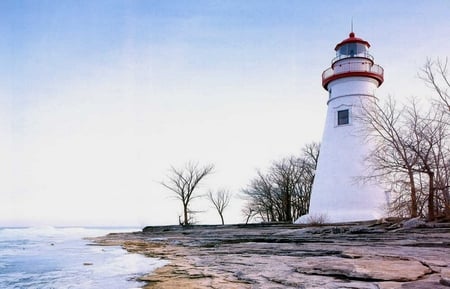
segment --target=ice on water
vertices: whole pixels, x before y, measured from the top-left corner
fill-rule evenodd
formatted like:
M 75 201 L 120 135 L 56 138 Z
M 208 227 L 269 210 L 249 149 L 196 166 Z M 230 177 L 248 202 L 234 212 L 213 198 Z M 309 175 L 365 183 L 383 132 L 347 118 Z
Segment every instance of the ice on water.
M 141 255 L 128 253 L 119 247 L 89 246 L 87 241 L 82 239 L 86 237 L 101 236 L 113 231 L 125 231 L 124 227 L 117 230 L 110 229 L 40 227 L 38 228 L 0 228 L 0 288 L 11 289 L 15 288 L 26 289 L 48 289 L 53 288 L 57 289 L 76 288 L 90 289 L 99 288 L 124 289 L 142 287 L 142 283 L 136 281 L 135 278 L 149 272 L 165 264 L 165 261 L 145 257 Z

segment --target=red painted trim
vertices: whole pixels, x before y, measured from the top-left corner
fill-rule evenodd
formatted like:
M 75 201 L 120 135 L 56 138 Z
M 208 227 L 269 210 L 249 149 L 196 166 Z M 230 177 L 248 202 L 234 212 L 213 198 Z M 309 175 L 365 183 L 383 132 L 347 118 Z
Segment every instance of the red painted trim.
M 341 78 L 352 77 L 367 77 L 372 78 L 378 81 L 378 85 L 380 85 L 384 82 L 384 78 L 383 74 L 379 74 L 371 72 L 361 71 L 354 71 L 350 72 L 345 72 L 337 74 L 334 74 L 326 78 L 322 78 L 322 85 L 326 91 L 329 83 L 333 81 Z

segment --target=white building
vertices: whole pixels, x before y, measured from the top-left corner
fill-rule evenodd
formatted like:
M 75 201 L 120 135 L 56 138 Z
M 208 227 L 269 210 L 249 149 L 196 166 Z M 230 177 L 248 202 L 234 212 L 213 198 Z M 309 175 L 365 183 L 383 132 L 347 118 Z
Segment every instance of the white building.
M 369 173 L 364 163 L 371 144 L 366 142 L 361 132 L 362 126 L 354 116 L 359 115 L 361 105 L 375 101 L 375 91 L 383 82 L 383 68 L 375 64 L 373 58 L 368 51 L 370 45 L 367 41 L 356 37 L 352 31 L 349 37 L 335 46 L 336 56 L 332 61 L 331 67 L 324 71 L 322 75 L 322 86 L 329 92 L 327 116 L 320 149 L 317 169 L 312 191 L 309 214 L 298 219 L 299 223 L 308 222 L 312 219 L 325 218 L 327 222 L 338 222 L 372 220 L 377 219 L 383 216 L 386 199 L 384 191 L 375 184 L 363 184 L 358 178 Z

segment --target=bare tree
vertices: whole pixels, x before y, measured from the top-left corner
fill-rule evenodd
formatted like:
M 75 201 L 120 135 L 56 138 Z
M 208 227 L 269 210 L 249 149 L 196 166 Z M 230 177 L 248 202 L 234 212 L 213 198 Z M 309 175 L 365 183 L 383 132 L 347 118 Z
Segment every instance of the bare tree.
M 376 104 L 369 107 L 363 107 L 362 113 L 359 117 L 365 125 L 367 137 L 375 144 L 375 148 L 369 155 L 367 161 L 369 162 L 372 174 L 364 177 L 386 185 L 395 193 L 393 197 L 391 207 L 396 215 L 402 215 L 407 205 L 410 218 L 425 214 L 429 220 L 434 220 L 437 216 L 449 211 L 447 207 L 449 198 L 448 193 L 448 166 L 449 160 L 446 153 L 449 145 L 448 113 L 433 106 L 427 106 L 426 111 L 420 110 L 416 99 L 411 99 L 408 105 L 399 109 L 393 99 L 389 98 L 383 106 Z M 410 195 L 405 196 L 404 191 L 407 186 Z M 426 206 L 427 212 L 423 213 Z
M 311 167 L 315 170 L 317 166 L 319 156 L 320 148 L 320 143 L 312 142 L 313 143 L 306 144 L 302 151 L 302 157 L 307 163 L 311 165 Z
M 434 61 L 429 58 L 419 73 L 419 77 L 429 86 L 436 92 L 440 100 L 446 107 L 450 113 L 450 78 L 448 68 L 448 57 L 444 61 L 438 58 L 438 59 Z
M 447 169 L 446 164 L 448 160 L 443 150 L 449 145 L 449 130 L 447 124 L 447 118 L 448 114 L 444 111 L 432 106 L 425 112 L 421 112 L 418 108 L 418 104 L 413 100 L 407 111 L 407 118 L 410 126 L 409 130 L 411 134 L 410 142 L 408 146 L 413 153 L 417 155 L 418 161 L 415 171 L 420 174 L 425 174 L 428 179 L 428 183 L 426 185 L 428 189 L 427 196 L 427 203 L 428 211 L 427 216 L 429 220 L 434 220 L 448 204 L 440 204 L 437 195 L 439 189 L 439 185 L 444 187 L 443 189 L 448 186 L 448 179 L 445 181 Z
M 367 160 L 370 170 L 370 174 L 362 177 L 367 180 L 381 183 L 387 185 L 393 190 L 392 184 L 398 185 L 397 180 L 406 178 L 408 181 L 402 183 L 401 189 L 407 182 L 409 189 L 409 207 L 410 217 L 416 217 L 418 213 L 417 194 L 414 175 L 414 168 L 418 161 L 417 155 L 408 148 L 408 139 L 410 135 L 402 118 L 405 107 L 399 108 L 393 98 L 389 97 L 383 106 L 373 102 L 369 105 L 362 105 L 361 114 L 354 116 L 363 122 L 363 132 L 368 140 L 374 144 L 374 150 L 368 154 Z M 404 203 L 404 196 L 397 196 L 396 199 Z M 403 194 L 404 190 L 402 189 L 397 192 Z M 392 207 L 398 209 L 397 204 Z
M 203 166 L 200 166 L 196 163 L 188 162 L 183 168 L 179 169 L 172 166 L 169 171 L 166 181 L 161 182 L 162 185 L 174 193 L 177 199 L 181 200 L 183 207 L 183 221 L 179 223 L 181 223 L 185 226 L 191 224 L 191 218 L 190 213 L 189 206 L 192 200 L 200 196 L 195 194 L 197 188 L 199 184 L 207 175 L 211 174 L 215 166 L 211 164 Z
M 310 197 L 319 151 L 319 145 L 315 143 L 305 145 L 301 157 L 293 156 L 287 157 L 273 163 L 267 173 L 257 172 L 257 175 L 243 191 L 248 201 L 245 212 L 247 216 L 258 216 L 263 222 L 291 222 L 304 214 L 308 213 Z
M 281 161 L 276 162 L 273 164 L 269 173 L 269 177 L 274 185 L 276 192 L 280 201 L 280 221 L 291 222 L 293 221 L 292 210 L 292 200 L 295 193 L 296 184 L 299 182 L 300 178 L 301 169 L 298 165 L 297 159 L 292 156 L 291 157 L 282 159 Z
M 253 217 L 255 217 L 255 212 L 251 203 L 246 203 L 248 204 L 245 204 L 241 211 L 245 219 L 245 224 L 249 224 L 248 223 Z
M 224 225 L 224 220 L 223 213 L 225 209 L 229 205 L 231 198 L 231 194 L 228 190 L 221 189 L 214 193 L 211 191 L 209 191 L 208 196 L 208 198 L 214 206 L 220 216 L 222 225 Z
M 264 174 L 258 170 L 257 177 L 255 177 L 247 188 L 243 189 L 243 192 L 247 199 L 247 206 L 245 211 L 246 213 L 251 212 L 247 215 L 250 216 L 247 221 L 247 223 L 250 219 L 258 216 L 263 222 L 272 222 L 276 221 L 279 214 L 279 206 L 278 201 L 275 195 L 275 189 L 269 178 Z
M 294 219 L 296 219 L 303 215 L 306 215 L 309 211 L 310 201 L 313 183 L 314 183 L 315 173 L 317 167 L 319 154 L 320 150 L 320 143 L 313 142 L 306 145 L 305 146 L 302 151 L 302 154 L 299 160 L 302 170 L 301 174 L 301 178 L 297 184 L 296 183 L 296 188 L 293 202 L 294 202 L 293 208 L 297 210 L 294 212 Z
M 450 73 L 448 69 L 448 57 L 445 60 L 439 59 L 434 60 L 428 59 L 419 74 L 419 76 L 428 86 L 434 90 L 438 98 L 437 108 L 443 108 L 450 115 Z M 445 216 L 450 217 L 450 188 L 449 184 L 450 172 L 450 161 L 447 156 L 450 149 L 448 144 L 446 145 L 439 145 L 440 149 L 439 148 L 440 153 L 435 160 L 436 163 L 440 163 L 436 178 L 436 188 L 441 191 L 442 201 L 445 207 L 444 212 Z M 447 119 L 445 124 L 448 128 L 450 125 L 448 119 Z

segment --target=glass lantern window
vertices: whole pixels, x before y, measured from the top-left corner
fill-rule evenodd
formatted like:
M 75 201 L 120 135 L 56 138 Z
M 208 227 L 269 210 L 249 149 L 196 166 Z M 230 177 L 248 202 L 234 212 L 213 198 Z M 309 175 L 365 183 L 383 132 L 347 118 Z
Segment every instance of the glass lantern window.
M 348 43 L 342 46 L 341 46 L 337 52 L 338 56 L 345 56 L 350 57 L 359 56 L 357 55 L 363 56 L 365 55 L 367 51 L 367 47 L 363 44 L 359 43 Z

